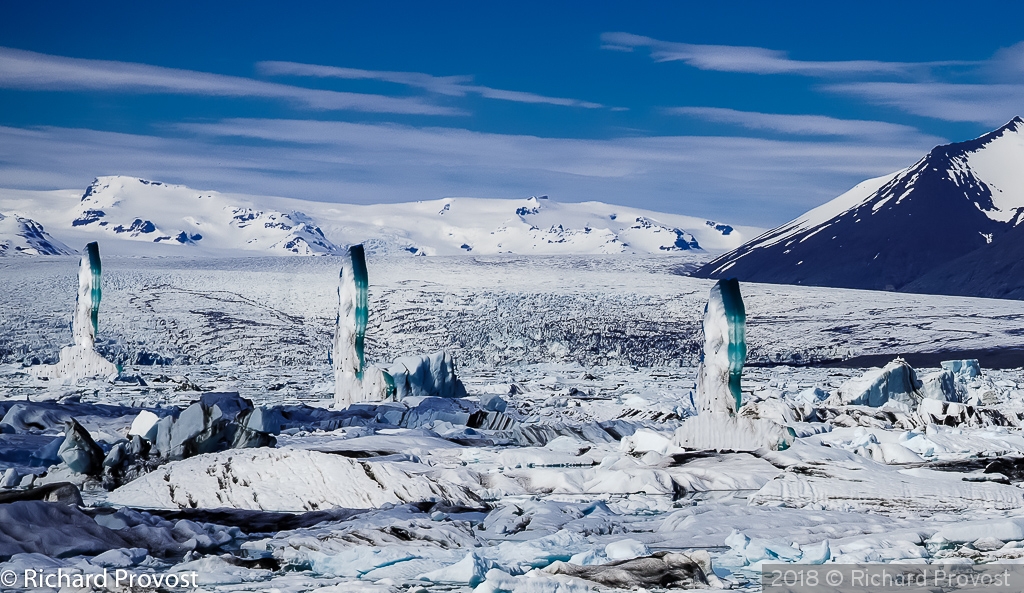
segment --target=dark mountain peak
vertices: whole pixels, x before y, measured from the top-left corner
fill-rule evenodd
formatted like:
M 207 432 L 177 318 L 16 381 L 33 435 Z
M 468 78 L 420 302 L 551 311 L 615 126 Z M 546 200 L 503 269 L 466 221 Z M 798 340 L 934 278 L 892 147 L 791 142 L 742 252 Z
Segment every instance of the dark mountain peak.
M 899 290 L 944 264 L 990 244 L 1000 244 L 1001 237 L 1024 216 L 1024 199 L 1015 188 L 1024 187 L 1024 168 L 1013 166 L 1020 161 L 1017 141 L 992 144 L 1004 136 L 1024 133 L 1024 119 L 1015 117 L 1002 127 L 972 140 L 937 146 L 915 164 L 874 185 L 868 184 L 838 201 L 770 231 L 721 256 L 694 272 L 695 276 L 713 278 L 736 277 L 744 281 L 876 289 Z M 998 188 L 973 168 L 979 152 L 997 151 L 982 160 L 987 175 L 995 175 L 992 163 L 998 164 L 1005 172 L 997 175 Z
M 1024 132 L 1024 120 L 1020 116 L 1016 116 L 1002 126 L 992 131 L 986 133 L 974 139 L 960 142 L 936 146 L 928 155 L 941 154 L 948 158 L 979 150 L 985 147 L 993 141 L 1002 137 L 1007 133 L 1020 133 Z

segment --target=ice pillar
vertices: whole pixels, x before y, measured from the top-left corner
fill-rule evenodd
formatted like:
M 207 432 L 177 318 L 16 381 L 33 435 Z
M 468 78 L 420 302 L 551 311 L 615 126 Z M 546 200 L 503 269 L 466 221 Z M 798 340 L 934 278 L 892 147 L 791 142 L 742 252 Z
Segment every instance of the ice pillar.
M 98 313 L 101 296 L 101 266 L 97 242 L 92 242 L 86 245 L 86 252 L 82 257 L 79 270 L 79 286 L 75 313 L 73 321 L 73 334 L 75 346 L 91 349 L 94 348 L 98 325 Z
M 741 378 L 747 352 L 745 336 L 746 314 L 737 279 L 722 279 L 712 289 L 705 309 L 703 322 L 704 344 L 701 363 L 698 371 L 697 402 L 703 412 L 737 414 L 742 403 Z
M 741 376 L 747 353 L 745 335 L 746 314 L 737 279 L 719 280 L 712 289 L 705 309 L 703 322 L 704 348 L 698 372 L 696 403 L 700 409 L 697 415 L 686 419 L 676 431 L 673 444 L 687 449 L 710 450 L 752 451 L 762 448 L 780 450 L 788 448 L 795 439 L 795 431 L 768 418 L 759 418 L 756 409 L 746 409 L 740 413 L 742 403 Z
M 343 259 L 339 282 L 338 293 L 339 300 L 332 356 L 335 374 L 335 406 L 346 407 L 352 403 L 382 401 L 388 398 L 394 391 L 393 382 L 387 374 L 377 367 L 366 367 L 364 353 L 364 343 L 368 317 L 368 281 L 364 250 L 361 244 L 349 247 Z
M 42 379 L 73 382 L 83 379 L 116 377 L 120 371 L 117 365 L 106 360 L 95 349 L 95 345 L 98 325 L 98 312 L 101 296 L 101 266 L 98 245 L 95 241 L 88 244 L 79 266 L 77 299 L 72 324 L 74 344 L 61 349 L 59 362 L 54 365 L 41 365 L 30 368 L 30 372 L 35 376 Z
M 336 373 L 348 375 L 361 380 L 363 376 L 365 334 L 368 318 L 368 281 L 364 250 L 362 245 L 352 245 L 348 250 L 343 259 L 338 290 L 339 304 L 333 348 L 333 360 Z

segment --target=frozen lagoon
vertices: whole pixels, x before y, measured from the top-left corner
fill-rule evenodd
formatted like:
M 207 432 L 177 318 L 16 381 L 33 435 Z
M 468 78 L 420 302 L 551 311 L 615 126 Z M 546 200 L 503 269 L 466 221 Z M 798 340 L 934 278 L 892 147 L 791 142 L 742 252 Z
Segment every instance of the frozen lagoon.
M 865 561 L 933 562 L 945 558 L 985 562 L 1023 557 L 1024 519 L 1015 459 L 1024 455 L 1024 441 L 1017 426 L 926 426 L 865 408 L 809 424 L 791 451 L 772 454 L 692 454 L 672 449 L 671 434 L 691 408 L 703 306 L 712 282 L 681 276 L 695 261 L 685 257 L 369 258 L 371 316 L 366 358 L 374 363 L 412 352 L 452 350 L 471 398 L 457 409 L 424 402 L 386 406 L 356 422 L 324 410 L 333 395 L 330 349 L 338 262 L 330 258 L 216 260 L 106 258 L 97 347 L 146 384 L 92 382 L 75 387 L 50 386 L 27 375 L 22 361 L 52 362 L 71 338 L 68 303 L 74 299 L 77 258 L 0 259 L 5 286 L 0 295 L 0 396 L 6 413 L 16 402 L 42 402 L 39 423 L 5 430 L 0 464 L 30 473 L 46 469 L 31 457 L 64 431 L 60 411 L 72 412 L 102 445 L 122 437 L 140 407 L 186 406 L 204 391 L 235 391 L 259 404 L 302 409 L 277 441 L 289 471 L 301 473 L 323 455 L 348 468 L 378 467 L 450 486 L 434 503 L 410 485 L 406 494 L 343 511 L 326 508 L 346 499 L 323 481 L 316 510 L 288 503 L 240 505 L 236 512 L 202 512 L 211 488 L 184 476 L 224 467 L 222 458 L 193 457 L 167 469 L 198 508 L 141 510 L 159 499 L 151 487 L 123 490 L 112 501 L 138 508 L 115 513 L 107 491 L 84 484 L 88 518 L 110 531 L 79 536 L 93 548 L 51 553 L 53 564 L 83 571 L 113 563 L 159 573 L 197 569 L 207 590 L 364 590 L 451 589 L 582 590 L 600 585 L 546 572 L 530 572 L 561 560 L 589 566 L 664 551 L 707 550 L 724 584 L 756 589 L 757 562 L 766 559 Z M 847 357 L 945 351 L 1018 349 L 1024 346 L 1024 323 L 1020 302 L 746 284 L 748 363 L 835 361 Z M 784 402 L 778 413 L 805 409 L 808 389 L 831 392 L 864 369 L 835 366 L 747 366 L 742 387 L 752 402 Z M 982 361 L 992 406 L 1010 416 L 1024 407 L 1021 369 L 988 369 Z M 497 394 L 514 424 L 466 427 L 475 408 Z M 921 461 L 890 463 L 871 452 L 906 446 L 909 442 Z M 21 548 L 4 565 L 46 565 Z M 260 479 L 269 490 L 290 474 L 265 470 Z M 245 481 L 246 467 L 238 465 L 228 477 Z M 252 467 L 272 468 L 276 462 L 260 458 Z M 894 489 L 878 497 L 875 484 Z M 996 459 L 1002 471 L 983 471 Z

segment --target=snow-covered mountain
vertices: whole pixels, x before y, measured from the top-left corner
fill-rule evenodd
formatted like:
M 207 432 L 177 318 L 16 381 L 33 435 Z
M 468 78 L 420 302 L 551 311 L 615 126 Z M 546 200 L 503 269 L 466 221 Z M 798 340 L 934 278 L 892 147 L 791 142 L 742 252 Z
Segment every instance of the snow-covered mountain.
M 33 220 L 12 214 L 5 215 L 0 212 L 0 256 L 14 254 L 39 255 L 63 255 L 75 253 L 75 251 L 60 241 L 55 239 L 46 232 L 42 225 Z
M 971 141 L 939 146 L 912 166 L 889 175 L 865 181 L 837 198 L 711 261 L 696 272 L 696 276 L 712 278 L 735 277 L 746 281 L 890 290 L 922 290 L 910 283 L 960 257 L 985 247 L 988 257 L 971 264 L 991 267 L 994 274 L 1018 233 L 1010 232 L 1024 220 L 1024 121 L 1018 116 L 1002 127 Z M 955 287 L 929 286 L 927 291 L 949 294 L 977 294 L 972 287 Z
M 694 250 L 724 251 L 735 248 L 761 230 L 681 215 L 667 214 L 597 202 L 559 203 L 544 197 L 513 199 L 451 198 L 398 204 L 353 205 L 220 193 L 122 176 L 98 177 L 84 192 L 71 190 L 49 191 L 0 190 L 0 209 L 32 217 L 65 242 L 72 245 L 99 240 L 105 253 L 152 255 L 237 255 L 242 254 L 317 255 L 337 253 L 341 246 L 362 241 L 372 252 L 426 255 L 485 254 L 562 254 L 667 253 Z

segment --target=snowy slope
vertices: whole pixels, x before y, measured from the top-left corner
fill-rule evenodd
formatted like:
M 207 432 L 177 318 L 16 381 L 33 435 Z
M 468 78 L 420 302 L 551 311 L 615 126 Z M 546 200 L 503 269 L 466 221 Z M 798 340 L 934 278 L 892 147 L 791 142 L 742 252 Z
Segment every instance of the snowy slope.
M 893 174 L 864 182 L 834 200 L 803 215 L 710 262 L 697 272 L 698 276 L 711 278 L 737 277 L 741 280 L 854 288 L 898 290 L 937 267 L 992 243 L 998 253 L 1001 237 L 1024 220 L 1024 120 L 1016 118 L 1004 126 L 973 141 L 938 146 L 914 165 Z
M 0 212 L 0 256 L 20 254 L 29 255 L 63 255 L 76 253 L 75 251 L 60 241 L 52 237 L 44 230 L 43 226 L 33 220 L 12 214 L 5 215 Z
M 760 231 L 702 219 L 593 202 L 562 204 L 546 198 L 506 199 L 452 198 L 399 204 L 353 205 L 199 191 L 182 186 L 118 176 L 98 178 L 83 194 L 69 190 L 46 192 L 0 190 L 0 208 L 32 216 L 63 240 L 73 245 L 99 239 L 104 252 L 137 255 L 233 255 L 246 254 L 310 255 L 333 254 L 343 245 L 363 241 L 372 252 L 435 255 L 516 253 L 520 254 L 572 254 L 665 253 L 696 250 L 722 251 L 734 248 Z

